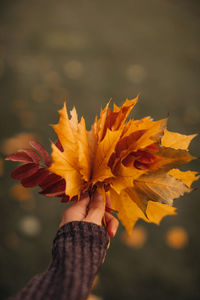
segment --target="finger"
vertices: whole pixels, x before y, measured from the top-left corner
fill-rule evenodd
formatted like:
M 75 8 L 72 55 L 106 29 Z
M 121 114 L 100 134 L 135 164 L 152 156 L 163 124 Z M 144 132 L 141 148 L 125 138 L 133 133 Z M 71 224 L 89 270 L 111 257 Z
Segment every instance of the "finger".
M 90 200 L 89 196 L 86 197 L 78 201 L 73 204 L 68 208 L 64 211 L 61 221 L 60 226 L 58 227 L 60 227 L 67 223 L 74 221 L 81 221 L 86 217 L 87 213 L 87 208 Z
M 104 197 L 96 192 L 90 201 L 90 203 L 88 209 L 88 213 L 84 221 L 95 223 L 95 224 L 100 225 L 102 224 L 102 219 L 104 215 L 105 211 L 105 204 L 103 198 Z
M 113 216 L 110 213 L 106 212 L 105 214 L 105 218 L 107 226 L 106 229 L 110 237 L 114 237 L 117 231 L 119 224 L 118 220 Z
M 80 200 L 84 199 L 84 198 L 88 197 L 88 192 L 85 192 L 80 195 Z
M 110 198 L 108 194 L 106 194 L 106 207 L 110 209 L 112 209 L 112 203 Z

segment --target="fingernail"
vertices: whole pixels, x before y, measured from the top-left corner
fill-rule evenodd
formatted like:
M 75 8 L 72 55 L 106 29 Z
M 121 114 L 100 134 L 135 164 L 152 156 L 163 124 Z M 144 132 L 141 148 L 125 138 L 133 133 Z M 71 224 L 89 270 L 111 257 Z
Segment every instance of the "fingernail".
M 116 234 L 117 228 L 113 229 L 112 229 L 111 233 L 113 238 Z

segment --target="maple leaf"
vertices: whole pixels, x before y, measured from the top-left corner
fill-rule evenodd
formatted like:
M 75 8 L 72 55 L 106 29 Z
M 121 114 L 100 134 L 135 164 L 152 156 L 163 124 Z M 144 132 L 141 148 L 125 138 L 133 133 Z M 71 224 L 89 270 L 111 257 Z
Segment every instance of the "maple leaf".
M 140 170 L 134 167 L 126 167 L 122 164 L 120 164 L 115 170 L 115 177 L 112 179 L 111 184 L 112 188 L 117 192 L 119 193 L 124 189 L 127 187 L 129 187 L 133 186 L 133 181 L 138 178 L 146 172 L 145 170 Z
M 78 134 L 79 132 L 78 138 L 79 156 L 79 160 L 80 172 L 83 177 L 83 178 L 85 181 L 89 181 L 90 180 L 91 164 L 90 154 L 89 145 L 87 134 L 86 125 L 85 127 L 85 122 L 84 118 L 81 118 L 81 121 L 78 127 Z
M 40 186 L 40 193 L 49 197 L 60 197 L 62 202 L 78 201 L 81 195 L 87 193 L 91 194 L 96 190 L 101 194 L 106 202 L 106 193 L 110 196 L 113 211 L 118 211 L 118 217 L 126 229 L 130 233 L 136 221 L 140 218 L 148 222 L 159 224 L 164 216 L 176 214 L 173 200 L 192 190 L 191 186 L 194 181 L 198 179 L 197 172 L 189 171 L 183 172 L 176 168 L 191 161 L 195 158 L 189 154 L 188 148 L 191 141 L 196 135 L 184 135 L 166 130 L 167 118 L 155 121 L 149 116 L 139 120 L 133 120 L 125 121 L 138 101 L 138 97 L 131 100 L 127 99 L 121 107 L 114 104 L 113 111 L 109 106 L 110 102 L 101 110 L 99 119 L 97 116 L 89 132 L 86 128 L 85 121 L 83 117 L 79 121 L 75 107 L 71 110 L 69 118 L 65 102 L 63 107 L 59 112 L 60 117 L 58 124 L 52 125 L 58 137 L 58 142 L 50 144 L 52 148 L 51 159 L 45 149 L 37 142 L 30 142 L 33 149 L 22 149 L 18 152 L 11 155 L 6 159 L 26 163 L 13 171 L 12 176 L 20 181 L 26 187 Z M 41 165 L 41 158 L 44 163 L 45 167 Z
M 198 173 L 193 171 L 182 171 L 178 169 L 172 169 L 167 173 L 170 175 L 184 183 L 184 184 L 190 188 L 193 182 L 199 179 L 200 177 L 200 176 L 197 176 Z
M 56 133 L 57 133 L 58 137 L 64 151 L 60 151 L 56 145 L 52 144 L 52 151 L 53 149 L 52 156 L 53 162 L 49 169 L 52 172 L 64 178 L 66 182 L 66 194 L 72 197 L 77 195 L 80 196 L 80 192 L 82 188 L 83 180 L 80 172 L 79 157 L 78 132 L 78 125 L 77 114 L 74 108 L 71 112 L 71 119 L 69 119 L 66 107 L 65 103 L 63 109 L 59 111 L 60 115 L 60 119 L 58 124 L 52 126 Z
M 66 151 L 68 150 L 61 152 L 53 143 L 52 146 L 52 151 L 53 149 L 52 155 L 53 163 L 49 169 L 52 172 L 64 178 L 66 182 L 66 194 L 72 197 L 76 195 L 80 196 L 80 192 L 82 187 L 83 179 L 82 181 L 81 175 L 78 164 L 78 160 L 77 153 L 71 150 L 72 151 Z M 62 147 L 65 149 L 65 146 Z
M 172 199 L 177 198 L 187 192 L 190 192 L 190 189 L 184 185 L 181 181 L 176 180 L 175 178 L 164 172 L 160 172 L 151 173 L 147 175 L 144 175 L 134 180 L 134 187 L 132 188 L 139 197 L 140 199 L 148 201 L 149 200 L 159 202 L 165 204 L 172 205 L 174 200 Z M 133 199 L 134 201 L 134 196 Z
M 189 135 L 185 135 L 174 132 L 169 131 L 166 129 L 165 128 L 164 134 L 162 138 L 162 144 L 163 146 L 172 148 L 177 149 L 188 150 L 188 147 L 193 138 L 197 136 L 197 134 Z
M 129 234 L 131 234 L 133 228 L 138 219 L 142 219 L 147 222 L 158 224 L 159 224 L 163 217 L 167 216 L 168 215 L 174 215 L 176 214 L 175 209 L 176 211 L 176 208 L 168 205 L 157 202 L 154 202 L 150 200 L 148 202 L 146 210 L 146 215 L 138 205 L 138 201 L 133 201 L 132 199 L 127 192 L 124 191 L 120 194 L 117 193 L 112 189 L 109 190 L 109 195 L 111 199 L 112 203 L 112 207 L 119 212 L 118 216 L 120 220 L 126 229 Z M 142 198 L 141 200 L 141 205 L 142 203 Z
M 96 152 L 96 158 L 94 162 L 94 165 L 92 173 L 92 179 L 95 184 L 98 181 L 102 181 L 107 178 L 112 177 L 113 177 L 113 174 L 111 169 L 108 164 L 110 158 L 115 149 L 116 144 L 121 134 L 121 130 L 113 131 L 109 130 L 111 129 L 107 129 L 107 132 L 103 140 L 98 144 Z

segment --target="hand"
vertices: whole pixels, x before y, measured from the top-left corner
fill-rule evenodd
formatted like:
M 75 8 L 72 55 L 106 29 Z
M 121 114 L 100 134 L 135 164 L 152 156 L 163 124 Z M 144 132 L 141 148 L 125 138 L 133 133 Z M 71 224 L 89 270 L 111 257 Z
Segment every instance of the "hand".
M 109 213 L 105 211 L 105 204 L 102 196 L 96 192 L 95 193 L 90 200 L 89 196 L 86 196 L 81 199 L 73 204 L 68 208 L 64 211 L 61 221 L 59 228 L 60 227 L 67 223 L 74 221 L 81 221 L 94 223 L 101 226 L 104 216 L 105 216 L 106 229 L 110 237 L 114 237 L 116 233 L 119 223 L 117 219 Z M 106 202 L 107 206 L 111 208 L 111 202 L 108 196 L 106 194 Z

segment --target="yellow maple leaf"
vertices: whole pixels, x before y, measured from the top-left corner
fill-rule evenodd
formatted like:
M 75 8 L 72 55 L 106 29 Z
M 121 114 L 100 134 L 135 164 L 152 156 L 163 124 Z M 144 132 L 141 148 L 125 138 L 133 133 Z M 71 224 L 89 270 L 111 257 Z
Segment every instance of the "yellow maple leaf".
M 89 145 L 88 140 L 86 127 L 84 118 L 82 116 L 80 123 L 79 125 L 78 123 L 78 138 L 77 136 L 78 142 L 78 150 L 79 155 L 78 159 L 79 159 L 80 172 L 83 177 L 83 178 L 85 181 L 89 181 L 90 179 L 91 164 L 90 155 Z
M 131 233 L 133 227 L 139 218 L 141 218 L 145 220 L 145 221 L 149 221 L 148 220 L 142 211 L 134 201 L 133 202 L 127 193 L 123 192 L 120 195 L 111 188 L 109 191 L 109 195 L 112 202 L 112 208 L 117 211 L 118 211 L 118 217 L 126 229 L 129 234 Z
M 190 188 L 193 182 L 199 179 L 200 177 L 200 176 L 197 176 L 198 173 L 194 171 L 182 171 L 178 169 L 171 169 L 168 173 L 168 174 L 181 181 L 187 186 Z
M 77 165 L 77 158 L 74 152 L 73 151 L 61 152 L 53 143 L 52 145 L 52 151 L 53 149 L 52 155 L 53 163 L 50 167 L 49 170 L 53 173 L 59 175 L 65 179 L 66 183 L 66 189 L 65 191 L 66 195 L 70 196 L 70 198 L 77 195 L 79 198 L 82 189 L 83 187 L 83 180 L 79 169 Z
M 136 121 L 130 120 L 127 124 L 124 130 L 123 138 L 124 137 L 125 137 L 132 133 L 136 131 L 144 131 L 144 134 L 140 136 L 140 137 L 137 141 L 136 145 L 138 144 L 139 148 L 144 148 L 148 146 L 150 144 L 154 142 L 158 142 L 161 138 L 167 125 L 167 120 L 166 118 L 158 121 L 154 121 L 149 117 L 147 117 L 140 120 L 134 120 Z
M 172 205 L 175 198 L 177 198 L 187 192 L 190 192 L 190 189 L 181 182 L 166 173 L 152 173 L 148 175 L 143 175 L 137 179 L 135 179 L 132 187 L 127 188 L 118 193 L 113 188 L 110 193 L 113 208 L 119 211 L 118 217 L 126 228 L 129 233 L 139 217 L 148 222 L 159 224 L 162 218 L 167 215 L 174 214 L 175 209 Z
M 109 129 L 107 129 L 107 132 L 104 139 L 97 145 L 97 148 L 95 156 L 94 166 L 92 172 L 92 180 L 95 184 L 98 181 L 102 181 L 107 178 L 112 177 L 113 177 L 113 174 L 110 167 L 108 166 L 108 162 L 112 153 L 114 152 L 116 143 L 120 137 L 120 131 L 112 131 Z
M 70 196 L 71 198 L 76 195 L 80 196 L 80 194 L 83 184 L 83 179 L 81 175 L 79 161 L 79 154 L 78 131 L 78 124 L 77 115 L 75 109 L 71 112 L 72 118 L 69 120 L 66 107 L 65 103 L 63 109 L 59 111 L 60 115 L 60 119 L 58 125 L 51 125 L 57 134 L 64 150 L 63 152 L 58 149 L 57 146 L 52 143 L 52 151 L 53 149 L 52 155 L 53 163 L 49 169 L 52 173 L 59 175 L 65 179 L 66 183 L 66 194 Z
M 111 199 L 113 208 L 114 209 L 118 211 L 118 216 L 120 220 L 126 229 L 129 235 L 130 234 L 131 234 L 133 228 L 138 219 L 142 219 L 147 222 L 152 223 L 159 224 L 160 222 L 165 216 L 170 215 L 174 215 L 176 214 L 175 209 L 176 211 L 176 208 L 168 205 L 157 202 L 152 201 L 148 201 L 146 212 L 146 216 L 136 203 L 131 198 L 124 190 L 120 195 L 117 193 L 112 189 L 109 190 L 109 195 Z
M 163 146 L 172 148 L 177 149 L 188 150 L 188 147 L 193 138 L 197 136 L 197 134 L 189 135 L 185 135 L 174 132 L 169 131 L 166 129 L 165 128 L 164 134 L 162 138 L 162 144 Z
M 172 205 L 174 199 L 190 191 L 192 182 L 198 179 L 196 172 L 189 171 L 183 172 L 173 168 L 189 162 L 194 158 L 189 154 L 188 149 L 189 143 L 195 135 L 185 136 L 174 132 L 170 132 L 166 130 L 167 119 L 155 121 L 148 117 L 138 120 L 131 120 L 126 123 L 126 119 L 138 100 L 137 96 L 136 98 L 131 100 L 127 99 L 121 107 L 114 104 L 113 111 L 109 107 L 109 103 L 101 111 L 99 120 L 97 116 L 89 132 L 86 128 L 84 117 L 79 122 L 75 107 L 71 112 L 71 117 L 69 120 L 66 105 L 59 111 L 60 117 L 58 124 L 52 126 L 55 131 L 62 146 L 63 152 L 56 145 L 52 144 L 52 156 L 53 162 L 49 169 L 53 173 L 59 175 L 65 179 L 66 185 L 65 193 L 71 199 L 75 196 L 79 197 L 81 193 L 88 192 L 90 193 L 96 189 L 106 200 L 106 192 L 110 197 L 113 209 L 119 211 L 118 216 L 125 228 L 130 233 L 136 221 L 141 218 L 147 222 L 151 222 L 159 224 L 164 216 L 175 214 L 175 209 Z
M 132 187 L 133 185 L 133 181 L 145 173 L 147 172 L 144 170 L 140 170 L 134 167 L 126 167 L 122 164 L 120 164 L 118 168 L 115 171 L 115 177 L 112 179 L 111 184 L 112 188 L 118 193 L 119 193 L 123 190 L 128 187 Z
M 147 210 L 148 221 L 157 224 L 158 226 L 163 218 L 164 217 L 170 215 L 176 215 L 176 208 L 168 205 L 167 204 L 163 204 L 158 202 L 149 201 L 148 203 Z
M 109 128 L 111 130 L 117 130 L 123 127 L 124 124 L 129 114 L 137 102 L 138 101 L 138 97 L 135 97 L 137 98 L 131 100 L 127 99 L 121 107 L 114 106 L 114 110 L 113 112 L 110 108 L 108 111 L 108 113 L 105 124 L 105 129 Z

